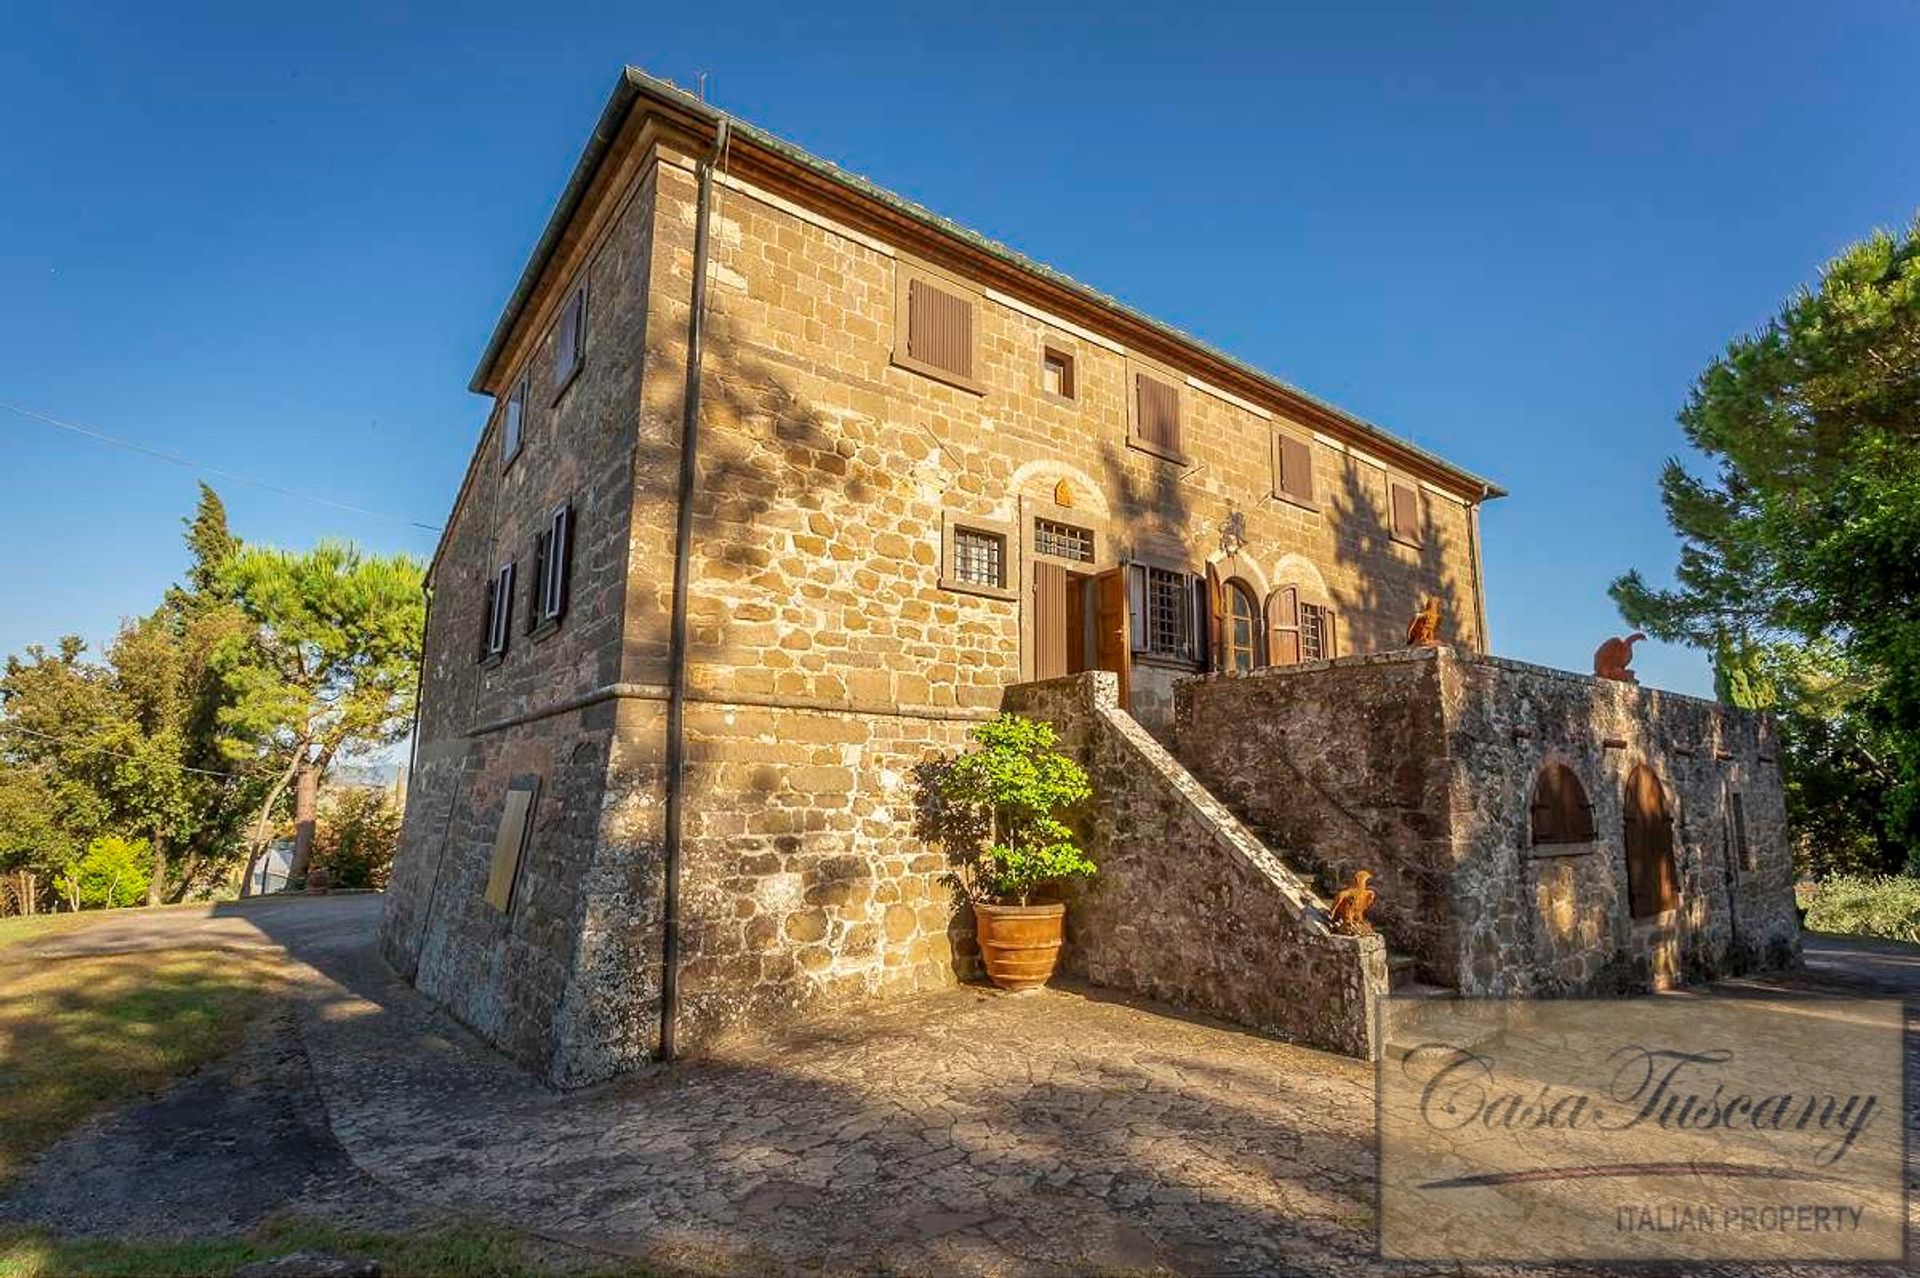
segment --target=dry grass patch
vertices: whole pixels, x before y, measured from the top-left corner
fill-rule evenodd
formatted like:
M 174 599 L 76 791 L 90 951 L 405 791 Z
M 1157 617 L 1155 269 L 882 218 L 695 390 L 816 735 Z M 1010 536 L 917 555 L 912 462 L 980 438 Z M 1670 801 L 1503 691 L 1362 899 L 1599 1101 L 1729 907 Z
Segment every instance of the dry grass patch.
M 15 1176 L 25 1162 L 89 1116 L 134 1100 L 236 1047 L 277 970 L 272 959 L 224 951 L 181 949 L 31 962 L 0 962 L 0 1185 Z

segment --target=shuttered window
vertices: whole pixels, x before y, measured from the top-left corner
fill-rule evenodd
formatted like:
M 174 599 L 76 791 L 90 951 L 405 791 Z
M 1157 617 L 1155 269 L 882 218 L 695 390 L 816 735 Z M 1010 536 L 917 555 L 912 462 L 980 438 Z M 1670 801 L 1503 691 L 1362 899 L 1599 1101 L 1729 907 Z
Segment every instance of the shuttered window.
M 1532 842 L 1537 845 L 1591 842 L 1596 836 L 1591 804 L 1578 776 L 1565 764 L 1551 763 L 1541 769 L 1536 779 L 1531 800 Z
M 1630 912 L 1634 919 L 1648 918 L 1676 907 L 1678 894 L 1672 822 L 1662 783 L 1649 767 L 1640 764 L 1630 774 L 1626 788 L 1624 829 L 1626 850 Z
M 553 384 L 556 395 L 568 385 L 584 364 L 584 359 L 586 290 L 583 286 L 574 291 L 563 304 L 555 326 L 553 342 L 554 363 L 553 370 Z
M 904 261 L 897 266 L 897 283 L 894 363 L 977 394 L 983 392 L 978 376 L 979 298 L 971 289 L 931 268 Z
M 1134 375 L 1134 436 L 1136 441 L 1148 450 L 1172 459 L 1182 459 L 1180 405 L 1178 386 L 1151 374 L 1136 371 Z
M 573 535 L 570 505 L 563 504 L 553 511 L 545 528 L 536 536 L 532 560 L 533 575 L 529 591 L 528 631 L 536 631 L 559 620 L 565 612 L 570 584 L 570 563 Z
M 1309 441 L 1277 430 L 1274 435 L 1274 490 L 1277 495 L 1302 504 L 1311 505 L 1315 504 L 1315 491 L 1312 467 L 1312 450 Z
M 1338 655 L 1337 620 L 1334 609 L 1328 605 L 1302 600 L 1300 586 L 1290 585 L 1275 589 L 1268 597 L 1266 609 L 1268 663 L 1277 667 L 1307 661 L 1330 659 Z
M 509 562 L 499 568 L 489 584 L 485 627 L 481 656 L 482 660 L 503 655 L 508 648 L 515 572 L 515 563 Z
M 1391 531 L 1393 537 L 1397 540 L 1418 545 L 1421 540 L 1419 491 L 1412 483 L 1395 479 L 1389 482 Z
M 1299 609 L 1300 651 L 1302 661 L 1324 660 L 1331 655 L 1331 625 L 1329 611 L 1320 605 L 1302 602 Z
M 501 457 L 503 465 L 511 463 L 522 447 L 526 405 L 528 394 L 528 377 L 524 372 L 511 389 L 503 411 L 501 439 Z

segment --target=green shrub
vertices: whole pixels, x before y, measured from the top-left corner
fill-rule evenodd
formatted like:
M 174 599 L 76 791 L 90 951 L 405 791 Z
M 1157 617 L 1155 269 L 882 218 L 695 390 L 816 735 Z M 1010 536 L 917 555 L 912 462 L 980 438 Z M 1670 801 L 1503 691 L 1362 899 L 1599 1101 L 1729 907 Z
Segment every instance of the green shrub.
M 1882 876 L 1842 875 L 1823 880 L 1814 893 L 1805 924 L 1812 931 L 1888 938 L 1920 945 L 1920 877 L 1909 875 Z
M 1049 725 L 1004 712 L 972 732 L 976 748 L 951 759 L 934 761 L 920 767 L 922 831 L 941 839 L 962 861 L 960 878 L 969 895 L 1027 904 L 1036 887 L 1062 878 L 1094 874 L 1096 867 L 1086 856 L 1059 815 L 1092 795 L 1091 783 L 1081 766 L 1057 750 L 1057 738 Z
M 145 902 L 152 872 L 151 845 L 115 836 L 106 836 L 93 840 L 80 860 L 54 879 L 61 900 L 72 908 L 101 907 L 111 908 L 132 906 Z

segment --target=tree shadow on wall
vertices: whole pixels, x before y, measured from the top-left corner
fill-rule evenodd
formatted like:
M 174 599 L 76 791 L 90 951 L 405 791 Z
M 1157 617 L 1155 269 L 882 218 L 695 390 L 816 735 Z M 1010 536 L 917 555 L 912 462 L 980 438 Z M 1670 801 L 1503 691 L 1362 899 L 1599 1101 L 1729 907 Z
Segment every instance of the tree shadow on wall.
M 1446 564 L 1455 553 L 1453 538 L 1433 519 L 1433 497 L 1420 493 L 1420 544 L 1415 548 L 1392 538 L 1391 509 L 1362 477 L 1361 464 L 1348 460 L 1332 503 L 1336 528 L 1335 561 L 1348 569 L 1358 588 L 1336 594 L 1336 606 L 1344 610 L 1349 620 L 1362 619 L 1367 631 L 1378 639 L 1371 650 L 1389 650 L 1402 646 L 1405 627 L 1428 596 L 1437 599 L 1442 609 L 1441 640 L 1477 649 L 1484 643 L 1471 600 L 1463 600 Z M 1462 642 L 1471 633 L 1471 643 Z

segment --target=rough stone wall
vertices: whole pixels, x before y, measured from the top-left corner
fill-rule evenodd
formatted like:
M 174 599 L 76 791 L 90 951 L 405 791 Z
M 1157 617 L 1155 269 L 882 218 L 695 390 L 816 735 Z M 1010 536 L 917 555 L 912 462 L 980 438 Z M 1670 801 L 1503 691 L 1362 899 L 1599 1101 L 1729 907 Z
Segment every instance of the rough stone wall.
M 1776 745 L 1765 717 L 1692 697 L 1502 660 L 1443 660 L 1454 779 L 1454 834 L 1464 945 L 1464 987 L 1474 991 L 1570 994 L 1635 989 L 1793 963 L 1797 959 L 1798 931 L 1792 896 L 1793 871 Z M 1649 919 L 1631 918 L 1623 828 L 1628 775 L 1640 764 L 1648 765 L 1663 783 L 1674 829 L 1678 909 Z M 1565 763 L 1577 774 L 1592 806 L 1597 839 L 1588 844 L 1530 846 L 1529 807 L 1534 775 L 1548 761 Z M 1733 855 L 1729 794 L 1741 794 L 1753 870 L 1746 870 Z
M 1396 952 L 1417 959 L 1422 978 L 1439 985 L 1454 985 L 1460 944 L 1453 894 L 1452 781 L 1438 665 L 1415 651 L 1350 658 L 1240 676 L 1216 675 L 1184 682 L 1179 688 L 1174 751 L 1199 779 L 1266 842 L 1316 878 L 1323 893 L 1337 891 L 1359 868 L 1373 871 L 1378 899 L 1372 915 Z
M 1095 800 L 1077 823 L 1098 873 L 1070 891 L 1064 964 L 1069 971 L 1102 985 L 1134 992 L 1317 1047 L 1371 1059 L 1376 1051 L 1376 1011 L 1388 988 L 1385 948 L 1378 937 L 1346 937 L 1329 931 L 1323 902 L 1125 712 L 1118 709 L 1115 676 L 1096 672 L 1010 688 L 1006 708 L 1054 724 L 1065 749 L 1084 763 L 1094 784 Z
M 633 190 L 578 269 L 589 285 L 584 368 L 556 397 L 549 339 L 532 345 L 520 367 L 531 373 L 521 450 L 509 464 L 501 460 L 499 412 L 488 423 L 429 578 L 432 595 L 409 809 L 382 929 L 382 947 L 394 965 L 466 1023 L 530 1067 L 558 1081 L 595 1071 L 612 1050 L 604 1028 L 582 1037 L 587 1021 L 560 1022 L 557 1009 L 579 1001 L 578 965 L 593 962 L 592 938 L 582 935 L 605 849 L 600 817 L 616 711 L 602 694 L 619 677 L 634 486 L 634 427 L 640 396 L 640 352 L 632 336 L 644 330 L 653 221 L 651 184 Z M 574 505 L 574 539 L 569 606 L 559 625 L 537 636 L 527 632 L 534 538 L 563 500 Z M 516 781 L 538 783 L 529 839 L 510 909 L 502 914 L 482 898 L 506 788 Z M 518 564 L 512 638 L 502 659 L 481 662 L 487 582 L 509 558 Z M 596 996 L 619 1001 L 622 987 L 609 986 Z
M 1582 994 L 1626 991 L 1794 962 L 1798 945 L 1783 798 L 1771 729 L 1762 717 L 1697 699 L 1442 648 L 1186 682 L 1179 690 L 1178 753 L 1199 778 L 1276 845 L 1339 879 L 1363 867 L 1380 873 L 1377 917 L 1392 949 L 1415 957 L 1424 978 L 1472 994 Z M 1678 908 L 1647 920 L 1630 917 L 1623 827 L 1625 786 L 1635 765 L 1645 763 L 1662 780 L 1674 825 Z M 1597 838 L 1586 844 L 1532 845 L 1531 806 L 1536 775 L 1548 763 L 1565 763 L 1578 775 L 1592 806 Z M 1742 795 L 1752 869 L 1731 855 L 1730 793 Z

